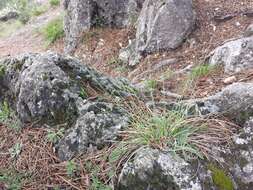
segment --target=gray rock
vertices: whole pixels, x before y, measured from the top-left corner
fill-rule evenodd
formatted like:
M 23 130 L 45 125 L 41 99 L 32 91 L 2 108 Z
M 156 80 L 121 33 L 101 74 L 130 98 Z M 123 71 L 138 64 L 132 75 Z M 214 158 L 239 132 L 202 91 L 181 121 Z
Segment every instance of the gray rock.
M 28 54 L 19 56 L 15 58 L 7 58 L 0 62 L 1 73 L 0 78 L 0 91 L 1 99 L 6 98 L 10 103 L 23 123 L 32 122 L 38 122 L 42 124 L 54 125 L 63 123 L 72 124 L 78 115 L 77 102 L 78 99 L 82 90 L 87 90 L 84 84 L 88 84 L 95 89 L 100 91 L 119 96 L 127 96 L 136 91 L 135 89 L 129 86 L 127 81 L 123 79 L 116 80 L 105 76 L 86 66 L 76 59 L 70 57 L 66 57 L 53 53 L 46 53 L 44 54 Z
M 108 103 L 98 102 L 87 102 L 80 108 L 80 116 L 77 120 L 75 126 L 70 129 L 66 132 L 65 137 L 61 140 L 57 146 L 57 151 L 58 155 L 61 160 L 68 160 L 78 153 L 83 153 L 87 151 L 90 147 L 97 148 L 101 148 L 106 145 L 117 139 L 118 132 L 123 130 L 128 124 L 128 118 L 126 113 L 113 105 Z
M 120 27 L 124 27 L 128 25 L 133 24 L 137 18 L 140 10 L 142 6 L 144 0 L 65 0 L 63 3 L 67 13 L 65 19 L 65 26 L 66 40 L 65 51 L 68 53 L 72 53 L 76 47 L 80 38 L 82 32 L 89 29 L 93 26 L 99 26 L 99 27 L 107 25 L 107 26 Z
M 3 11 L 0 15 L 0 21 L 5 22 L 12 19 L 17 19 L 19 17 L 19 13 L 17 11 L 13 10 L 9 10 L 7 11 Z
M 140 54 L 156 52 L 162 50 L 174 49 L 180 46 L 192 31 L 194 27 L 195 23 L 195 13 L 194 13 L 191 0 L 146 0 L 144 4 L 138 20 L 137 28 L 136 41 L 137 39 L 136 48 L 137 52 L 142 53 Z
M 136 49 L 136 40 L 132 40 L 134 41 L 131 41 L 127 47 L 121 49 L 119 53 L 119 59 L 125 64 L 130 65 L 128 66 L 133 66 L 137 65 L 140 61 L 142 57 L 138 52 L 137 54 L 135 47 Z
M 229 117 L 229 118 L 234 119 L 240 123 L 246 122 L 249 118 L 249 117 L 253 116 L 253 83 L 235 83 L 226 87 L 220 92 L 214 95 L 201 99 L 187 101 L 194 104 L 191 105 L 193 105 L 196 103 L 199 110 L 198 111 L 203 114 L 210 114 L 208 113 L 217 114 L 222 114 Z
M 192 166 L 183 160 L 177 157 L 172 156 L 170 153 L 163 153 L 157 150 L 147 148 L 139 151 L 136 155 L 133 160 L 126 163 L 120 175 L 119 180 L 119 190 L 129 190 L 127 189 L 136 190 L 192 190 L 202 190 L 201 186 L 200 181 L 193 176 L 196 171 L 193 170 Z
M 253 36 L 253 24 L 250 24 L 247 28 L 245 32 L 244 31 L 244 36 L 247 37 Z
M 240 39 L 234 40 L 227 42 L 223 45 L 217 48 L 212 52 L 211 53 L 209 59 L 209 63 L 212 65 L 219 65 L 224 66 L 225 70 L 226 73 L 237 72 L 238 72 L 253 68 L 253 36 L 249 37 L 241 38 Z

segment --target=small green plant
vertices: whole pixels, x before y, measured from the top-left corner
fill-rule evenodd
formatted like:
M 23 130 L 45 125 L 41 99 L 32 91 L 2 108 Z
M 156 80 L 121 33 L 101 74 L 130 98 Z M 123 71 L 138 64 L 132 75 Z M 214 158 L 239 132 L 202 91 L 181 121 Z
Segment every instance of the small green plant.
M 55 41 L 63 37 L 64 35 L 63 22 L 62 18 L 57 18 L 57 19 L 50 21 L 42 30 L 42 34 L 43 34 L 45 38 L 48 42 L 50 44 L 54 43 Z
M 19 121 L 15 115 L 15 114 L 11 109 L 6 101 L 4 101 L 0 107 L 0 123 L 9 127 L 15 130 L 15 131 L 19 131 L 20 129 L 20 125 Z
M 57 130 L 48 130 L 47 135 L 46 137 L 49 142 L 55 143 L 59 141 L 64 135 L 64 130 L 65 132 L 64 128 L 62 128 L 56 131 Z
M 147 80 L 145 84 L 145 86 L 147 89 L 152 91 L 156 89 L 158 85 L 158 82 L 156 80 L 150 79 L 151 80 Z
M 81 88 L 79 95 L 79 97 L 83 98 L 81 99 L 85 99 L 89 96 L 88 95 L 85 89 L 83 88 Z
M 16 143 L 13 147 L 9 149 L 9 152 L 11 156 L 11 158 L 16 158 L 20 155 L 22 148 L 22 144 L 18 143 Z
M 77 170 L 77 166 L 76 163 L 72 160 L 70 161 L 68 161 L 66 165 L 66 169 L 67 175 L 71 177 L 71 175 L 72 177 Z
M 122 64 L 122 61 L 116 57 L 112 57 L 110 60 L 109 58 L 108 65 L 117 65 L 118 66 Z
M 226 175 L 225 171 L 211 164 L 210 165 L 209 163 L 208 168 L 212 173 L 212 179 L 215 185 L 221 190 L 234 190 L 234 186 L 232 181 L 230 177 Z
M 60 4 L 60 0 L 50 0 L 49 2 L 51 6 L 59 6 Z
M 193 69 L 188 77 L 192 80 L 203 77 L 209 75 L 213 70 L 214 72 L 215 66 L 207 65 L 200 65 L 198 66 Z
M 5 66 L 1 65 L 0 66 L 0 77 L 4 76 L 5 72 L 5 68 L 6 70 Z
M 41 6 L 43 5 L 39 6 L 34 6 L 34 8 L 32 10 L 32 15 L 34 16 L 38 16 L 46 12 L 47 11 L 47 7 L 45 6 Z
M 16 171 L 14 171 L 10 169 L 6 170 L 0 170 L 0 184 L 2 184 L 3 183 L 6 188 L 10 190 L 21 190 L 22 188 L 22 183 L 26 180 L 27 176 Z

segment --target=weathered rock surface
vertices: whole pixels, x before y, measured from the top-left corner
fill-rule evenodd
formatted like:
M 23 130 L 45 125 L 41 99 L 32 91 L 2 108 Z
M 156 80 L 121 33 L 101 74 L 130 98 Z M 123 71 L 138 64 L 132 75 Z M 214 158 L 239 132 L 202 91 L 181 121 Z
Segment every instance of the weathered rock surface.
M 193 169 L 190 164 L 179 158 L 173 156 L 169 153 L 163 153 L 157 150 L 151 149 L 143 149 L 138 152 L 132 161 L 128 162 L 124 167 L 120 175 L 119 182 L 118 190 L 129 190 L 127 189 L 136 190 L 148 190 L 146 189 L 155 190 L 201 190 L 201 186 L 200 182 L 194 175 L 195 171 Z
M 216 48 L 210 55 L 209 62 L 212 65 L 219 65 L 224 66 L 225 70 L 226 73 L 239 72 L 244 70 L 251 69 L 253 68 L 253 36 L 249 37 L 241 38 L 239 39 L 230 41 L 221 46 Z
M 30 54 L 24 55 L 14 58 L 8 58 L 0 62 L 1 73 L 0 80 L 0 95 L 8 100 L 15 109 L 20 119 L 23 123 L 32 122 L 37 122 L 50 125 L 66 123 L 70 124 L 75 120 L 78 115 L 78 110 L 76 104 L 82 89 L 87 90 L 81 83 L 88 83 L 93 87 L 98 90 L 119 96 L 127 96 L 127 90 L 133 89 L 128 87 L 127 81 L 123 80 L 114 80 L 94 71 L 77 60 L 70 57 L 65 57 L 58 54 L 50 53 L 43 54 Z
M 230 85 L 226 87 L 220 92 L 212 96 L 198 100 L 193 100 L 193 102 L 197 103 L 199 110 L 202 114 L 214 113 L 215 114 L 222 114 L 229 117 L 229 118 L 234 119 L 240 123 L 246 122 L 249 118 L 249 117 L 253 116 L 253 83 L 244 83 L 240 82 L 242 83 L 235 83 Z
M 104 26 L 104 25 L 116 27 L 123 27 L 134 23 L 138 16 L 140 10 L 144 1 L 145 0 L 64 0 L 64 6 L 67 13 L 65 19 L 66 46 L 65 50 L 68 53 L 72 53 L 76 47 L 81 34 L 84 31 L 91 28 L 93 26 Z
M 192 4 L 192 0 L 146 0 L 144 4 L 138 20 L 136 38 L 137 42 L 136 47 L 137 52 L 142 53 L 149 53 L 156 52 L 162 50 L 174 49 L 181 45 L 181 44 L 188 36 L 192 31 L 194 27 L 195 23 L 195 14 L 193 10 Z
M 100 102 L 87 102 L 79 108 L 80 112 L 80 116 L 77 120 L 75 126 L 67 131 L 65 137 L 61 140 L 57 146 L 58 152 L 60 159 L 65 160 L 71 159 L 76 153 L 86 152 L 88 148 L 100 148 L 116 139 L 118 132 L 123 130 L 128 124 L 128 118 L 126 113 L 113 105 L 108 103 Z

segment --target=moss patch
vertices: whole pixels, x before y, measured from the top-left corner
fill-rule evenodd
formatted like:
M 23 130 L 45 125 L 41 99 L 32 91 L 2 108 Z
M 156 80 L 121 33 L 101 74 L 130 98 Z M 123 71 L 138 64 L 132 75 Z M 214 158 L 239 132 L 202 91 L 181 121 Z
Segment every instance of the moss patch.
M 234 188 L 233 183 L 231 179 L 226 173 L 224 170 L 220 169 L 217 167 L 211 164 L 210 165 L 209 163 L 208 168 L 212 173 L 212 179 L 216 187 L 220 190 L 234 190 Z

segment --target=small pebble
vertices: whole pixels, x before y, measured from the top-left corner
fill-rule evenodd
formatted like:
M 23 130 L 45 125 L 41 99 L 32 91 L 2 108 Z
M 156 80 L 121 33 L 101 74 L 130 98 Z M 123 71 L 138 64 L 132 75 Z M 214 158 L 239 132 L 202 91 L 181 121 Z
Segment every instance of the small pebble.
M 234 76 L 230 76 L 232 77 L 225 78 L 223 81 L 224 84 L 231 84 L 235 82 L 236 81 L 236 77 Z

